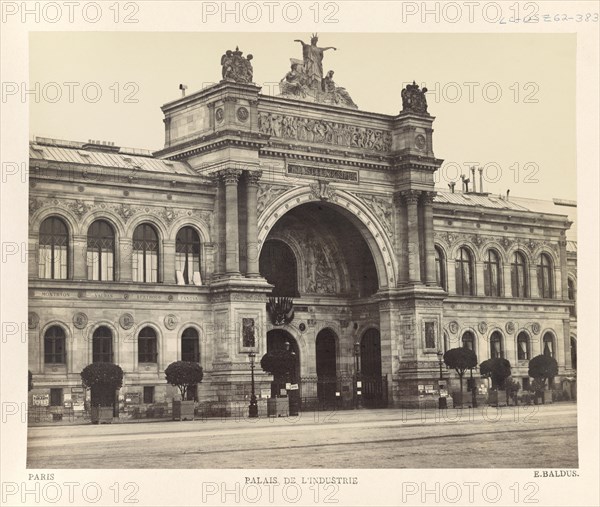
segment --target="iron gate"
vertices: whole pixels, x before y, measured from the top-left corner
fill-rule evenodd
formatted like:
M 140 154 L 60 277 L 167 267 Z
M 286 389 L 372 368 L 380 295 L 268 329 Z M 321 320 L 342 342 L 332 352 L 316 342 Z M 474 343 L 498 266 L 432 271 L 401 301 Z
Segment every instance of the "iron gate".
M 362 376 L 358 378 L 354 375 L 339 375 L 334 377 L 325 377 L 313 376 L 301 377 L 299 384 L 300 410 L 306 411 L 336 409 L 353 409 L 359 406 L 370 408 L 387 408 L 388 403 L 387 392 L 387 376 L 366 377 Z M 361 387 L 357 390 L 357 380 L 361 383 Z

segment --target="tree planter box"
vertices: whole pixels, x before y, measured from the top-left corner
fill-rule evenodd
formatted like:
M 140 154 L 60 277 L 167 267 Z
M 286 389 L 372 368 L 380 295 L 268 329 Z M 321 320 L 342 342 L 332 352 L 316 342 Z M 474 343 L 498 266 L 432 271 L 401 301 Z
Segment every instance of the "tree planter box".
M 193 400 L 179 401 L 174 400 L 172 407 L 172 416 L 173 420 L 194 420 L 195 412 L 195 403 Z
M 94 424 L 109 424 L 113 422 L 113 407 L 101 407 L 95 406 L 97 407 L 91 406 L 91 422 Z
M 267 413 L 269 417 L 284 417 L 288 415 L 289 405 L 289 401 L 288 397 L 283 397 L 279 398 L 269 398 L 267 401 Z
M 488 393 L 488 405 L 493 406 L 497 406 L 498 404 L 498 392 L 494 390 L 490 390 Z

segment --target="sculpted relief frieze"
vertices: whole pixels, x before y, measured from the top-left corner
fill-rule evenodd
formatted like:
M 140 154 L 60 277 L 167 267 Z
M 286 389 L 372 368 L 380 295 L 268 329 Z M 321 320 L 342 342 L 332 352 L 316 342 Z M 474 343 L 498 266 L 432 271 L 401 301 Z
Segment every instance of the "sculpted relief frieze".
M 381 152 L 390 152 L 392 141 L 391 133 L 376 129 L 348 125 L 343 123 L 271 113 L 261 112 L 258 118 L 260 132 L 278 138 L 348 147 L 359 148 Z

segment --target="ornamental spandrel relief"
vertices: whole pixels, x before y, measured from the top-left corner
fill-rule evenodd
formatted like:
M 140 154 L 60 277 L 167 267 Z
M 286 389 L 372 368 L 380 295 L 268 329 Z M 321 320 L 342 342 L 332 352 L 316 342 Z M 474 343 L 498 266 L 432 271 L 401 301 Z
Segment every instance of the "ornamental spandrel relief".
M 349 125 L 344 123 L 265 112 L 260 112 L 258 118 L 259 129 L 261 133 L 278 138 L 353 148 L 358 148 L 381 152 L 387 152 L 391 151 L 392 139 L 391 133 L 382 130 Z
M 353 194 L 363 201 L 366 205 L 375 215 L 383 226 L 388 236 L 392 237 L 392 201 L 391 196 L 388 200 L 384 197 L 363 193 L 355 193 Z
M 194 217 L 204 222 L 210 231 L 213 229 L 214 214 L 207 210 L 201 210 L 181 209 L 164 206 L 146 207 L 136 206 L 124 203 L 91 202 L 87 202 L 80 199 L 71 200 L 67 199 L 56 199 L 44 201 L 36 198 L 30 198 L 29 203 L 29 216 L 30 220 L 34 213 L 45 206 L 56 206 L 69 211 L 75 215 L 80 221 L 89 213 L 98 210 L 107 210 L 113 212 L 121 218 L 125 224 L 134 216 L 140 214 L 153 215 L 169 225 L 179 218 L 185 216 L 190 217 Z
M 471 243 L 481 249 L 485 249 L 489 244 L 494 243 L 501 245 L 507 250 L 514 245 L 522 249 L 527 249 L 531 254 L 541 248 L 546 248 L 558 251 L 558 242 L 541 241 L 530 239 L 526 240 L 512 239 L 505 236 L 490 236 L 478 234 L 473 235 L 460 233 L 456 233 L 441 231 L 435 231 L 434 236 L 436 240 L 445 242 L 447 246 L 451 247 L 458 243 L 465 242 Z
M 289 188 L 281 186 L 259 183 L 258 187 L 257 202 L 257 209 L 258 215 L 261 215 L 267 206 L 276 198 L 283 193 Z

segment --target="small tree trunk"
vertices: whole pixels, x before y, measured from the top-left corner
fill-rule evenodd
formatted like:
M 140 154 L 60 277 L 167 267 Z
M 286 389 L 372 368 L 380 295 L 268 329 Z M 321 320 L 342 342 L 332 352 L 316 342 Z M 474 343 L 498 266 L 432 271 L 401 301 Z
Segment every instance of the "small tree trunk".
M 460 383 L 460 393 L 461 391 L 460 404 L 462 408 L 463 387 L 463 378 L 464 372 L 463 375 L 459 375 Z

